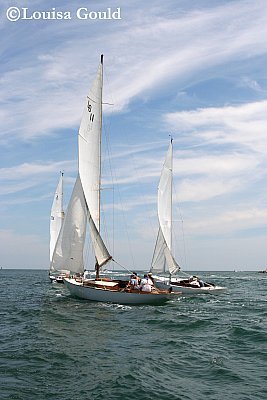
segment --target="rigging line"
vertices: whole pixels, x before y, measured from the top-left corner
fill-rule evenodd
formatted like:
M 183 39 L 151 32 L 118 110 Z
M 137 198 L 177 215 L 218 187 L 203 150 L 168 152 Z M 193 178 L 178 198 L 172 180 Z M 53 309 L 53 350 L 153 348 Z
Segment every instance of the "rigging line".
M 112 258 L 112 261 L 116 264 L 121 267 L 125 270 L 127 271 L 131 274 L 133 273 L 131 272 L 135 269 L 133 267 L 130 271 L 130 269 L 127 268 L 129 267 L 125 267 L 121 264 Z
M 129 235 L 128 226 L 127 221 L 126 223 L 125 211 L 122 200 L 121 192 L 120 192 L 118 184 L 117 185 L 117 189 L 120 205 L 121 205 L 122 215 L 125 227 L 128 244 L 129 252 L 131 256 L 132 260 L 133 265 L 134 263 L 134 258 Z M 106 139 L 109 163 L 110 174 L 112 181 L 114 187 L 114 182 L 118 182 L 118 178 L 117 178 L 115 169 L 112 169 L 111 163 L 112 153 L 110 143 L 108 131 L 106 129 L 106 125 L 104 121 L 104 129 L 106 134 L 105 137 Z M 109 78 L 107 74 L 106 75 L 106 70 L 104 70 L 105 77 L 106 77 L 108 82 L 109 82 Z M 113 221 L 115 221 L 115 211 L 113 207 L 113 213 L 114 219 Z M 113 233 L 113 246 L 115 245 L 114 242 L 115 235 Z M 111 93 L 111 100 L 113 100 L 113 96 Z M 114 110 L 113 108 L 111 114 L 114 114 Z M 114 191 L 113 193 L 113 201 L 114 199 Z M 113 105 L 116 102 L 112 101 Z M 114 222 L 113 224 L 113 231 L 114 229 Z M 113 202 L 113 206 L 114 206 L 114 200 Z M 110 121 L 109 124 L 110 126 Z
M 112 174 L 112 170 L 110 164 L 110 152 L 109 148 L 108 139 L 110 129 L 108 127 L 107 129 L 106 119 L 104 120 L 103 118 L 103 127 L 104 137 L 106 145 L 107 156 L 110 174 L 112 182 L 112 186 L 109 188 L 104 188 L 107 189 L 112 189 L 112 246 L 112 254 L 114 254 L 114 184 Z M 108 240 L 108 235 L 107 230 L 106 228 L 106 236 Z M 107 229 L 107 224 L 106 227 Z
M 135 148 L 129 152 L 127 157 L 131 160 L 131 164 L 133 168 L 133 173 L 135 177 L 137 184 L 135 187 L 137 189 L 136 192 L 138 192 L 139 198 L 141 198 L 143 206 L 145 211 L 145 215 L 147 222 L 145 222 L 146 226 L 148 225 L 150 228 L 150 233 L 151 231 L 154 237 L 155 237 L 157 233 L 157 228 L 155 228 L 154 214 L 155 215 L 157 215 L 156 210 L 155 208 L 155 212 L 151 213 L 151 202 L 146 200 L 147 199 L 144 192 L 144 185 L 141 180 L 142 176 L 140 174 L 140 167 L 137 167 L 137 163 L 135 157 L 135 153 L 137 153 L 141 150 L 135 150 Z M 127 135 L 123 135 L 127 142 L 128 148 L 134 147 L 132 144 L 127 141 L 128 138 Z M 144 220 L 144 215 L 142 218 L 143 222 Z M 133 261 L 133 265 L 135 265 L 134 259 Z M 152 258 L 153 252 L 151 255 L 151 260 Z M 138 165 L 140 166 L 140 162 Z
M 128 243 L 129 251 L 131 256 L 132 262 L 134 265 L 134 260 L 133 253 L 130 240 L 129 230 L 126 217 L 125 208 L 123 204 L 121 193 L 119 187 L 118 183 L 117 185 L 117 189 L 119 200 L 120 206 L 121 204 L 122 216 L 125 228 Z M 118 179 L 115 171 L 111 164 L 112 155 L 111 148 L 108 135 L 106 135 L 107 145 L 109 156 L 109 165 L 110 173 L 113 185 L 114 187 L 114 182 L 118 182 Z M 113 214 L 115 218 L 115 209 L 113 208 Z M 114 233 L 113 235 L 113 239 L 115 237 Z M 113 203 L 113 207 L 114 207 L 114 201 Z
M 178 214 L 180 215 L 181 227 L 182 237 L 183 249 L 184 263 L 187 270 L 187 258 L 185 242 L 184 225 L 184 223 L 181 208 L 179 203 L 178 201 L 178 206 L 176 206 L 178 210 Z M 175 185 L 173 184 L 174 191 L 175 193 L 175 197 L 178 198 L 178 197 Z

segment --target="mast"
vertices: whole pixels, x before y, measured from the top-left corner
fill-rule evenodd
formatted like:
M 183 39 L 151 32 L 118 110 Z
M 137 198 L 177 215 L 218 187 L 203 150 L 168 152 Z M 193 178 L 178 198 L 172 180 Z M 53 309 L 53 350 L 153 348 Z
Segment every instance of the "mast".
M 62 200 L 61 217 L 63 219 L 64 219 L 64 215 L 65 215 L 63 207 L 63 203 L 64 189 L 63 184 L 64 186 L 64 172 L 62 172 L 60 171 L 61 176 L 62 180 L 62 188 L 61 192 Z
M 101 191 L 101 187 L 102 161 L 102 156 L 101 158 L 102 152 L 102 122 L 103 124 L 102 117 L 103 119 L 102 114 L 103 114 L 102 109 L 102 105 L 103 85 L 103 59 L 104 57 L 102 53 L 100 60 L 101 67 L 102 71 L 102 77 L 100 93 L 100 105 L 101 103 L 100 110 L 100 123 L 99 148 L 99 172 L 100 170 L 99 178 L 99 182 L 98 199 L 99 211 L 98 209 L 99 215 L 99 224 L 98 229 L 100 234 L 100 230 L 101 214 L 100 212 L 101 208 L 101 197 L 100 193 Z
M 173 230 L 172 223 L 173 211 L 172 207 L 173 197 L 173 143 L 173 139 L 171 135 L 170 136 L 170 149 L 171 153 L 170 168 L 171 173 L 170 178 L 171 179 L 170 192 L 171 207 L 170 210 L 170 245 L 169 243 L 170 248 L 170 252 L 172 255 L 173 236 Z M 169 270 L 169 276 L 171 282 L 171 273 Z
M 172 142 L 173 144 L 173 139 L 171 135 L 170 134 L 171 140 L 170 139 L 171 152 L 171 156 L 170 167 L 171 175 L 170 196 L 171 205 L 170 212 L 170 250 L 172 253 L 172 241 L 173 233 L 172 222 L 173 212 L 172 208 L 173 198 L 173 147 Z
M 102 161 L 102 156 L 101 158 L 102 150 L 102 122 L 103 124 L 102 117 L 103 112 L 102 109 L 102 105 L 103 85 L 103 62 L 104 56 L 105 55 L 101 54 L 100 61 L 102 78 L 100 86 L 100 125 L 99 146 L 99 179 L 98 200 L 98 213 L 99 217 L 98 224 L 98 230 L 100 234 L 101 213 L 101 194 L 100 196 L 101 188 L 101 179 L 102 167 L 101 169 Z M 99 275 L 100 267 L 96 258 L 95 268 L 96 274 L 96 279 L 99 279 Z

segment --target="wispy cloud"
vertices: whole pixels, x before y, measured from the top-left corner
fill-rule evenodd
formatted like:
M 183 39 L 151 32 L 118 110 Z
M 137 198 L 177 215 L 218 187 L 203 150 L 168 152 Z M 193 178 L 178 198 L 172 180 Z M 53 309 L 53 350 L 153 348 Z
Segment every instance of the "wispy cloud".
M 112 97 L 105 91 L 105 99 L 115 104 L 113 111 L 124 109 L 132 99 L 149 94 L 149 91 L 159 88 L 175 79 L 177 84 L 186 78 L 195 75 L 201 71 L 202 78 L 216 66 L 266 54 L 267 44 L 265 39 L 267 31 L 265 22 L 267 12 L 262 1 L 254 3 L 241 1 L 197 11 L 177 9 L 176 13 L 164 14 L 160 17 L 153 14 L 153 8 L 135 1 L 136 9 L 142 8 L 142 20 L 132 19 L 130 24 L 123 22 L 114 26 L 111 34 L 101 34 L 99 24 L 92 29 L 93 41 L 84 36 L 88 26 L 76 21 L 77 32 L 73 29 L 71 37 L 66 25 L 54 24 L 40 27 L 33 37 L 28 37 L 29 42 L 24 55 L 20 54 L 21 63 L 15 62 L 2 71 L 2 85 L 1 96 L 3 100 L 2 107 L 2 140 L 10 140 L 9 133 L 24 139 L 50 134 L 61 128 L 73 127 L 80 120 L 82 99 L 86 95 L 88 83 L 95 72 L 100 47 L 107 54 L 107 85 Z M 45 43 L 39 47 L 37 42 L 43 39 L 43 33 L 48 37 L 61 35 L 64 28 L 65 42 Z M 25 56 L 33 52 L 30 63 Z M 127 19 L 127 7 L 123 13 Z M 250 24 L 252 18 L 256 23 Z M 18 30 L 23 28 L 17 24 Z M 168 1 L 165 6 L 168 10 Z M 173 5 L 170 1 L 170 10 Z
M 61 169 L 61 171 L 68 171 L 69 173 L 74 170 L 74 166 L 72 162 L 59 162 L 53 163 L 42 163 L 38 164 L 34 163 L 26 163 L 12 167 L 6 168 L 0 168 L 0 178 L 2 182 L 1 184 L 0 193 L 1 195 L 5 195 L 18 193 L 24 191 L 29 191 L 29 189 L 40 186 L 45 184 L 49 189 L 49 180 L 51 183 L 51 177 L 53 182 L 54 182 L 56 174 L 57 175 Z M 31 201 L 35 201 L 34 196 Z M 4 201 L 3 197 L 0 203 Z
M 197 137 L 210 144 L 214 143 L 219 144 L 225 144 L 238 145 L 238 148 L 244 151 L 248 150 L 266 154 L 267 146 L 267 138 L 266 134 L 267 128 L 267 121 L 266 117 L 267 105 L 267 101 L 261 101 L 234 106 L 214 107 L 174 113 L 166 114 L 166 121 L 172 129 L 179 131 L 186 132 L 190 131 L 193 132 L 193 137 Z

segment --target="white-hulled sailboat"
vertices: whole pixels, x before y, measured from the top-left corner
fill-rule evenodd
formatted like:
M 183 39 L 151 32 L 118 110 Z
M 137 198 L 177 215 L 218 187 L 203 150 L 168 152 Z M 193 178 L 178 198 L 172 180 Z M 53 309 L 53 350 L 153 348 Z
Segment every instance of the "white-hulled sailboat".
M 55 269 L 55 266 L 53 261 L 53 257 L 56 245 L 59 235 L 63 222 L 64 218 L 63 199 L 63 173 L 61 172 L 57 187 L 55 192 L 51 210 L 50 223 L 50 260 L 49 277 L 51 282 L 56 282 L 63 283 L 63 276 L 67 273 L 70 271 L 63 270 L 59 270 Z
M 150 304 L 160 303 L 172 297 L 168 290 L 157 290 L 146 292 L 127 288 L 127 281 L 117 280 L 106 278 L 100 278 L 100 271 L 112 258 L 100 234 L 100 212 L 101 156 L 102 114 L 103 61 L 103 55 L 94 81 L 87 97 L 83 113 L 78 136 L 79 171 L 56 246 L 53 259 L 54 268 L 70 270 L 72 276 L 64 278 L 64 282 L 71 294 L 77 297 L 93 301 L 110 302 L 124 304 Z M 84 268 L 83 253 L 87 222 L 89 225 L 90 235 L 96 261 L 95 268 L 95 279 L 87 279 L 83 277 Z
M 195 276 L 190 277 L 187 279 L 179 278 L 174 275 L 181 270 L 172 253 L 172 198 L 173 176 L 173 139 L 171 139 L 162 170 L 158 190 L 158 211 L 159 229 L 152 260 L 150 272 L 154 275 L 154 280 L 157 287 L 162 288 L 171 288 L 173 292 L 181 292 L 187 294 L 214 293 L 214 294 L 226 289 L 222 287 L 209 283 L 204 282 Z

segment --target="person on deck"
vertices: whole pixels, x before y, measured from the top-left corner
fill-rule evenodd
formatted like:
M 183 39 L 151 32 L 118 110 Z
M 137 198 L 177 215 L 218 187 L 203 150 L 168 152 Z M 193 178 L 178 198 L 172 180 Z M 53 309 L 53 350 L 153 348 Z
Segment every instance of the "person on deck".
M 153 286 L 154 284 L 155 286 L 155 282 L 151 272 L 150 271 L 147 275 L 150 280 L 151 280 Z
M 153 283 L 151 279 L 149 278 L 147 274 L 145 274 L 143 279 L 141 281 L 141 290 L 146 292 L 150 292 L 152 291 Z
M 200 284 L 198 278 L 195 276 L 193 276 L 191 280 L 190 278 L 190 284 L 191 286 L 199 288 L 200 286 Z
M 129 284 L 132 289 L 136 289 L 139 290 L 140 288 L 138 276 L 134 274 L 132 274 L 130 278 Z
M 141 283 L 141 279 L 138 275 L 137 272 L 133 271 L 132 273 L 132 277 L 134 275 L 138 281 L 138 285 L 142 284 Z

